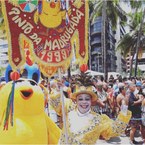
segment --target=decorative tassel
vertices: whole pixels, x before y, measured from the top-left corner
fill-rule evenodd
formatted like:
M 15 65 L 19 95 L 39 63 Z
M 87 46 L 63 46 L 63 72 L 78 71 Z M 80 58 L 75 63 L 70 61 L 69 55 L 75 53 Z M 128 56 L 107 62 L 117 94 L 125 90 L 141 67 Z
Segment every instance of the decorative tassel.
M 69 0 L 66 0 L 66 11 L 68 11 L 69 7 Z
M 12 86 L 12 88 L 8 99 L 6 111 L 4 123 L 4 129 L 2 130 L 8 130 L 8 129 L 9 117 L 10 119 L 11 126 L 13 126 L 13 120 L 14 106 L 13 107 L 14 103 L 14 93 L 15 85 L 15 81 L 13 81 Z
M 66 9 L 65 5 L 65 1 L 63 0 L 61 0 L 61 9 L 64 10 Z
M 42 0 L 39 0 L 38 3 L 38 8 L 37 11 L 38 9 L 38 14 L 41 14 L 42 10 Z
M 69 23 L 69 17 L 67 11 L 66 14 L 66 22 L 65 20 L 67 26 Z

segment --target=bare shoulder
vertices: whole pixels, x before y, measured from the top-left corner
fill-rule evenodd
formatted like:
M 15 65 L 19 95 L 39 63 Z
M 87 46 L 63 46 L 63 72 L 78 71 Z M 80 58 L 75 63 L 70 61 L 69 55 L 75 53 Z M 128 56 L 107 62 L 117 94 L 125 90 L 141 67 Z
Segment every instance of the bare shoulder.
M 145 97 L 142 102 L 142 105 L 145 106 Z
M 115 98 L 118 100 L 122 100 L 122 95 L 121 94 L 117 94 L 119 95 Z

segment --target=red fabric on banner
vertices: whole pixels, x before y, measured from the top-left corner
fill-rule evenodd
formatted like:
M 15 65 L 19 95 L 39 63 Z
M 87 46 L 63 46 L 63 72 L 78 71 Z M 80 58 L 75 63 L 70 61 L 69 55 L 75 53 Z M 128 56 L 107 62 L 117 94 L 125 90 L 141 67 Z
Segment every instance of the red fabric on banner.
M 23 36 L 25 38 L 29 41 L 30 45 L 31 54 L 33 54 L 36 62 L 39 62 L 53 66 L 59 66 L 63 64 L 67 61 L 67 59 L 71 57 L 72 47 L 72 38 L 76 31 L 78 31 L 78 44 L 79 50 L 78 52 L 81 58 L 84 59 L 86 54 L 86 48 L 89 46 L 85 46 L 85 40 L 86 42 L 85 33 L 86 32 L 85 27 L 86 23 L 85 18 L 85 1 L 82 1 L 81 7 L 79 8 L 75 7 L 73 1 L 69 1 L 69 5 L 71 10 L 70 14 L 65 10 L 61 10 L 57 13 L 58 17 L 51 16 L 52 11 L 51 5 L 47 8 L 51 7 L 50 11 L 48 8 L 48 13 L 46 13 L 46 8 L 44 12 L 43 9 L 46 7 L 42 7 L 42 14 L 38 14 L 36 9 L 32 12 L 25 12 L 21 10 L 19 5 L 14 5 L 12 4 L 7 1 L 4 2 L 5 14 L 5 19 L 7 22 L 7 26 L 9 29 L 8 33 L 9 38 L 11 57 L 10 55 L 10 60 L 13 65 L 11 66 L 19 66 L 23 59 L 23 52 L 21 44 L 21 40 Z M 58 23 L 58 26 L 53 28 L 53 25 L 50 26 L 51 23 L 56 24 L 60 19 L 60 24 Z M 70 15 L 69 16 L 69 22 L 70 23 L 66 24 L 66 14 Z M 42 5 L 46 5 L 45 1 L 42 1 Z

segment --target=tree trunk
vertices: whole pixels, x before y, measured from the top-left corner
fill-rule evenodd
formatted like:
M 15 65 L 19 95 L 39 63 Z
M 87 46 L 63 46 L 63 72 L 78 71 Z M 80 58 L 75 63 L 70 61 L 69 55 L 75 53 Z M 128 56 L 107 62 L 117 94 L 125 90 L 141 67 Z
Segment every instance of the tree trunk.
M 134 76 L 136 77 L 137 76 L 137 72 L 138 60 L 138 55 L 140 44 L 140 39 L 142 31 L 143 21 L 144 23 L 145 12 L 145 8 L 143 12 L 143 17 L 141 22 L 140 27 L 138 34 L 137 41 L 136 52 L 135 65 L 135 72 Z
M 133 76 L 132 75 L 133 62 L 133 61 L 135 54 L 136 53 L 134 53 L 131 60 L 130 67 L 130 72 L 129 77 Z
M 90 27 L 91 26 L 91 22 L 89 20 L 89 28 L 88 26 L 89 32 L 89 43 L 88 48 L 89 52 L 88 50 L 89 54 L 89 56 L 88 67 L 91 71 L 92 70 L 91 65 L 92 62 L 91 57 L 91 44 L 90 46 L 91 36 L 90 38 L 91 34 Z
M 107 77 L 107 72 L 106 57 L 106 53 L 107 55 L 106 50 L 106 7 L 107 3 L 106 0 L 103 1 L 102 17 L 102 31 L 101 36 L 102 34 L 101 38 L 102 36 L 102 56 L 103 56 L 102 60 L 102 64 L 103 68 L 104 76 L 105 81 L 107 81 L 108 75 Z

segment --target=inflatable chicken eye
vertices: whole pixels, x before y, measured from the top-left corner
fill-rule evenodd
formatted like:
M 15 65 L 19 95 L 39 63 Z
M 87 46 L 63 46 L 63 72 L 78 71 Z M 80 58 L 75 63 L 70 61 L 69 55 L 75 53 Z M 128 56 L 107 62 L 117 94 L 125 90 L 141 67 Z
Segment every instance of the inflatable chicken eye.
M 37 82 L 38 84 L 40 77 L 40 72 L 38 66 L 35 64 L 34 64 L 31 66 L 30 66 L 27 64 L 25 64 L 24 68 L 21 73 L 21 77 L 20 75 L 21 78 L 31 79 Z M 12 67 L 9 65 L 8 65 L 5 72 L 5 78 L 6 82 L 12 81 L 11 80 L 11 79 L 10 75 L 12 71 Z
M 26 64 L 25 65 L 23 71 L 21 75 L 22 79 L 23 78 L 31 79 L 37 82 L 38 84 L 40 77 L 40 72 L 38 66 L 35 64 L 34 64 L 31 66 L 30 66 Z
M 50 2 L 52 0 L 47 0 L 45 1 Z

